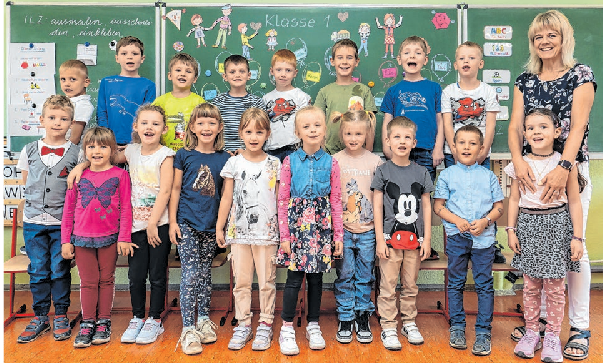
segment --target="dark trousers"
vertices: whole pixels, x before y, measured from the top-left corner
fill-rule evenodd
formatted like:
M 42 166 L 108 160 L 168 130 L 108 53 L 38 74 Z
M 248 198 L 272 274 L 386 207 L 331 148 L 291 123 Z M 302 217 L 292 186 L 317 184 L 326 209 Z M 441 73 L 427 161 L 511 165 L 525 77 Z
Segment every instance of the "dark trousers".
M 288 270 L 283 297 L 283 309 L 281 315 L 282 319 L 286 322 L 292 322 L 295 316 L 295 312 L 298 298 L 298 294 L 305 275 L 307 282 L 308 295 L 307 304 L 308 311 L 307 318 L 308 322 L 319 322 L 322 291 L 322 273 L 306 273 L 302 271 L 294 271 Z

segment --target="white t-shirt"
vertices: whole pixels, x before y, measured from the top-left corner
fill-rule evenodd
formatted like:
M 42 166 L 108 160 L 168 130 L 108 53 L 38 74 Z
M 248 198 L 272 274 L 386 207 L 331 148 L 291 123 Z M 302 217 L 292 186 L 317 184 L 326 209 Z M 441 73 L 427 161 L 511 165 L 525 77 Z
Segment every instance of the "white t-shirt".
M 88 129 L 88 123 L 92 116 L 94 111 L 94 107 L 90 101 L 90 95 L 85 94 L 71 98 L 70 100 L 74 106 L 74 115 L 73 120 L 85 123 L 84 129 Z M 66 134 L 66 139 L 69 140 L 71 136 L 71 129 L 69 129 Z M 43 139 L 46 134 L 46 130 L 42 128 L 40 131 Z
M 310 96 L 298 88 L 293 89 L 285 92 L 279 92 L 276 89 L 264 95 L 263 100 L 266 106 L 266 110 L 269 115 L 271 122 L 271 135 L 265 145 L 265 150 L 274 150 L 286 146 L 295 144 L 300 141 L 295 134 L 295 113 L 310 103 Z
M 164 146 L 151 155 L 141 155 L 141 144 L 128 144 L 124 152 L 128 164 L 132 186 L 131 198 L 133 217 L 132 231 L 133 233 L 147 228 L 149 219 L 158 194 L 160 189 L 160 171 L 161 165 L 166 158 L 175 155 L 174 151 L 168 147 Z M 166 208 L 161 216 L 157 225 L 160 226 L 169 223 L 167 205 Z
M 447 86 L 442 92 L 441 109 L 441 113 L 452 113 L 452 120 L 454 131 L 455 132 L 464 125 L 474 125 L 480 129 L 485 138 L 486 124 L 486 113 L 491 111 L 496 112 L 500 111 L 495 89 L 486 83 L 480 82 L 479 86 L 472 90 L 467 90 L 461 89 L 458 83 L 454 83 Z M 451 149 L 445 141 L 445 153 L 450 155 Z M 489 150 L 488 155 L 491 155 Z

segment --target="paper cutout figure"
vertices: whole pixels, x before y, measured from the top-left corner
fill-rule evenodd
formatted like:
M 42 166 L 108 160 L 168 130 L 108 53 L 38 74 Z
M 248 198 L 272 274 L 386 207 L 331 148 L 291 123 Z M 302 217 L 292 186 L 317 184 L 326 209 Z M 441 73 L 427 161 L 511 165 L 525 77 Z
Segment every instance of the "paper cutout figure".
M 358 50 L 359 55 L 364 48 L 365 53 L 365 57 L 368 57 L 368 38 L 370 35 L 370 25 L 367 23 L 361 23 L 359 27 L 358 34 L 359 32 L 360 38 L 360 46 Z
M 509 86 L 496 86 L 495 89 L 498 101 L 504 101 L 509 100 L 510 93 Z
M 199 25 L 203 22 L 203 18 L 198 14 L 194 14 L 191 19 L 191 23 L 193 27 L 186 35 L 188 38 L 193 32 L 197 43 L 197 48 L 200 48 L 201 42 L 205 48 L 206 44 L 204 39 L 205 37 L 204 31 L 207 31 L 213 29 L 213 27 L 202 27 Z
M 258 33 L 257 29 L 250 37 L 245 34 L 247 30 L 248 30 L 247 25 L 248 24 L 242 23 L 238 25 L 238 30 L 241 34 L 242 50 L 242 56 L 249 60 L 253 60 L 252 59 L 250 55 L 250 49 L 251 49 L 255 48 L 249 44 L 249 40 L 253 39 Z
M 511 78 L 510 71 L 508 70 L 483 70 L 483 82 L 488 83 L 509 83 Z
M 307 70 L 305 79 L 308 81 L 318 83 L 320 82 L 320 78 L 321 74 L 318 72 L 308 71 Z
M 484 38 L 488 40 L 511 40 L 513 33 L 513 28 L 510 26 L 485 26 L 484 31 Z
M 346 30 L 341 30 L 337 32 L 332 32 L 331 36 L 331 40 L 335 42 L 340 40 L 343 39 L 349 39 L 350 37 L 350 32 Z
M 178 41 L 173 44 L 173 47 L 175 51 L 180 52 L 184 49 L 184 44 L 182 42 Z
M 356 77 L 352 77 L 353 82 L 359 82 L 360 80 L 360 78 Z
M 204 93 L 204 98 L 206 101 L 210 101 L 214 99 L 217 95 L 217 90 L 205 90 Z
M 447 29 L 451 22 L 451 21 L 449 17 L 446 13 L 435 13 L 434 17 L 432 18 L 432 22 L 434 25 L 436 29 Z
M 439 83 L 444 83 L 445 77 L 449 74 L 452 69 L 452 64 L 450 60 L 446 55 L 442 54 L 437 54 L 431 58 L 431 70 L 432 74 L 436 77 Z
M 227 49 L 225 43 L 226 45 L 226 37 L 231 34 L 232 27 L 231 22 L 229 16 L 232 12 L 232 8 L 230 4 L 222 6 L 222 12 L 223 16 L 215 20 L 211 28 L 215 27 L 219 22 L 219 29 L 215 44 L 211 47 L 216 48 L 221 44 L 222 49 Z
M 165 18 L 169 19 L 177 28 L 179 31 L 181 28 L 181 18 L 183 10 L 172 10 L 166 14 L 164 18 L 165 21 Z
M 381 107 L 383 100 L 383 98 L 381 97 L 375 97 L 374 99 L 376 107 L 379 108 Z
M 224 63 L 219 63 L 218 68 L 218 72 L 223 74 L 225 72 Z
M 484 43 L 483 47 L 484 51 L 484 56 L 499 57 L 508 57 L 512 55 L 512 43 Z
M 395 23 L 395 16 L 391 13 L 387 13 L 384 17 L 384 26 L 380 25 L 378 18 L 375 18 L 378 29 L 384 29 L 385 33 L 384 43 L 385 45 L 385 54 L 383 59 L 387 58 L 388 46 L 390 51 L 391 57 L 393 60 L 394 56 L 394 46 L 395 42 L 394 35 L 394 29 L 395 29 L 401 26 L 403 19 L 401 15 L 398 23 Z
M 397 76 L 397 69 L 395 68 L 384 68 L 386 69 L 382 69 L 382 72 L 383 78 L 396 78 Z
M 286 42 L 285 48 L 294 53 L 296 57 L 297 61 L 299 67 L 303 67 L 305 63 L 305 60 L 308 54 L 307 46 L 304 40 L 300 38 L 293 38 Z
M 276 44 L 277 45 L 278 45 L 276 37 L 277 36 L 277 32 L 275 29 L 271 29 L 266 32 L 265 36 L 267 37 L 267 41 L 266 44 L 267 46 L 269 51 L 275 51 Z
M 77 60 L 81 61 L 88 66 L 95 66 L 97 63 L 97 45 L 89 45 L 87 46 L 83 44 L 77 44 Z
M 250 79 L 257 80 L 258 78 L 258 70 L 250 70 Z
M 349 15 L 348 12 L 340 12 L 339 14 L 338 12 L 338 17 L 341 22 L 345 22 L 347 19 Z
M 508 106 L 500 106 L 500 111 L 497 113 L 496 118 L 497 121 L 501 121 L 508 120 L 509 118 L 509 111 Z

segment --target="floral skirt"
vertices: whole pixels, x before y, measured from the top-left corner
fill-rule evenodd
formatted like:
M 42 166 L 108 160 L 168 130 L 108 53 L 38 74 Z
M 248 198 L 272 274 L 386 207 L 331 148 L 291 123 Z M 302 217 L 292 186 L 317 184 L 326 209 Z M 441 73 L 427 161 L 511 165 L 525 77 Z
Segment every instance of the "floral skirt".
M 329 197 L 319 197 L 314 199 L 290 198 L 288 208 L 288 221 L 290 234 L 291 254 L 285 254 L 281 248 L 278 252 L 277 264 L 287 266 L 290 271 L 301 271 L 309 273 L 328 272 L 331 268 L 331 255 L 333 239 L 333 234 L 331 220 L 331 208 Z

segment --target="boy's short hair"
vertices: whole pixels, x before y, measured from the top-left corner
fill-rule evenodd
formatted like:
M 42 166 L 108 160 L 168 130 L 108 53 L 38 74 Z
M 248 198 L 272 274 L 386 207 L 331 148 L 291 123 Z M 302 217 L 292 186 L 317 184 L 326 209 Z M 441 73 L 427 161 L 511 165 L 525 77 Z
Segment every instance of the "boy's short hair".
M 479 136 L 480 146 L 483 145 L 484 139 L 484 137 L 482 131 L 477 127 L 473 125 L 464 125 L 456 131 L 453 140 L 456 143 L 457 136 L 459 132 L 464 132 L 473 133 Z
M 465 41 L 457 47 L 455 54 L 456 57 L 456 54 L 461 47 L 467 47 L 474 48 L 478 49 L 480 53 L 480 56 L 482 59 L 484 55 L 483 48 L 481 45 L 475 42 L 469 41 Z
M 226 58 L 224 62 L 224 70 L 226 70 L 228 66 L 232 63 L 233 65 L 237 65 L 243 63 L 246 65 L 248 70 L 249 70 L 249 65 L 248 60 L 244 57 L 240 55 L 236 54 L 233 54 Z
M 84 155 L 87 145 L 96 143 L 100 145 L 105 145 L 110 147 L 111 151 L 111 155 L 110 160 L 112 164 L 116 154 L 117 149 L 117 145 L 114 133 L 109 128 L 97 126 L 90 129 L 86 132 L 82 140 L 81 145 L 82 150 L 84 150 Z
M 87 79 L 88 77 L 88 70 L 86 65 L 82 61 L 74 59 L 72 59 L 66 61 L 60 65 L 59 69 L 59 73 L 65 70 L 70 69 L 77 69 L 81 71 L 85 76 Z
M 190 55 L 186 53 L 176 53 L 170 60 L 168 69 L 171 71 L 172 67 L 178 62 L 180 62 L 188 66 L 192 67 L 194 71 L 195 77 L 198 77 L 199 73 L 199 67 L 198 63 L 196 59 Z
M 73 120 L 74 112 L 74 108 L 73 104 L 67 96 L 63 95 L 53 95 L 48 97 L 44 103 L 42 111 L 42 116 L 43 118 L 47 109 L 59 109 L 69 113 L 71 119 Z
M 239 32 L 242 32 L 242 29 L 245 27 L 247 27 L 247 24 L 245 23 L 240 23 L 237 28 Z
M 355 51 L 356 59 L 358 59 L 358 49 L 357 45 L 353 40 L 349 39 L 341 39 L 335 43 L 332 48 L 331 57 L 333 60 L 335 57 L 337 49 L 345 47 L 349 47 L 354 49 Z
M 272 57 L 271 63 L 271 67 L 274 67 L 275 63 L 278 62 L 286 62 L 292 65 L 293 65 L 293 67 L 297 69 L 297 62 L 295 54 L 291 51 L 287 49 L 281 49 L 277 51 L 276 51 L 274 55 Z
M 401 54 L 404 47 L 409 44 L 416 44 L 420 45 L 420 46 L 426 55 L 429 53 L 428 46 L 428 45 L 425 39 L 421 37 L 414 35 L 406 38 L 401 44 L 399 48 L 399 54 Z
M 398 116 L 393 119 L 387 124 L 387 137 L 391 136 L 391 131 L 393 127 L 399 127 L 411 129 L 413 132 L 413 137 L 417 137 L 416 136 L 417 127 L 415 123 L 405 116 Z
M 239 134 L 254 121 L 256 129 L 262 130 L 266 130 L 270 134 L 271 129 L 269 115 L 263 110 L 255 107 L 251 107 L 242 114 L 241 119 L 238 130 Z
M 141 55 L 144 55 L 144 45 L 142 41 L 138 38 L 133 36 L 127 36 L 122 38 L 117 42 L 116 49 L 116 54 L 118 54 L 121 47 L 127 46 L 132 44 L 136 46 L 140 49 L 141 53 Z

